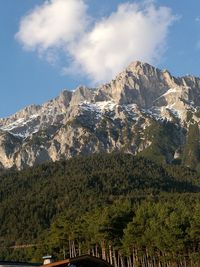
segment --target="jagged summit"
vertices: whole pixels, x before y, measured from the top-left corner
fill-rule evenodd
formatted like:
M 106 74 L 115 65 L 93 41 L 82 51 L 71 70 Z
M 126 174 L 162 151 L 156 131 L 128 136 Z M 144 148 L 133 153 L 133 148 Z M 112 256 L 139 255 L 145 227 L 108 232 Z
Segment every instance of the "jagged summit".
M 99 99 L 109 100 L 111 99 L 115 101 L 120 104 L 136 104 L 142 108 L 151 108 L 155 100 L 170 89 L 178 86 L 176 78 L 171 75 L 168 71 L 162 71 L 154 67 L 147 63 L 137 61 L 133 62 L 113 80 L 105 85 L 101 86 L 98 93 Z
M 128 67 L 127 66 L 126 71 L 131 72 L 138 75 L 158 75 L 156 74 L 162 72 L 157 68 L 147 63 L 139 61 L 135 61 L 131 63 L 130 63 Z
M 116 76 L 114 80 L 97 88 L 90 88 L 83 86 L 79 86 L 73 91 L 65 89 L 61 91 L 59 96 L 41 105 L 31 105 L 21 110 L 8 118 L 0 119 L 0 166 L 7 168 L 15 166 L 19 169 L 47 161 L 54 161 L 63 158 L 68 158 L 80 154 L 84 154 L 95 153 L 101 151 L 109 152 L 122 150 L 128 153 L 136 154 L 147 149 L 153 142 L 147 130 L 151 126 L 153 120 L 161 126 L 164 121 L 168 121 L 174 124 L 176 135 L 171 142 L 173 146 L 167 154 L 167 161 L 171 161 L 178 151 L 182 151 L 182 147 L 187 138 L 186 134 L 191 124 L 199 124 L 200 118 L 200 80 L 198 77 L 188 76 L 177 78 L 171 75 L 169 71 L 156 68 L 147 63 L 137 61 L 131 63 L 126 69 Z

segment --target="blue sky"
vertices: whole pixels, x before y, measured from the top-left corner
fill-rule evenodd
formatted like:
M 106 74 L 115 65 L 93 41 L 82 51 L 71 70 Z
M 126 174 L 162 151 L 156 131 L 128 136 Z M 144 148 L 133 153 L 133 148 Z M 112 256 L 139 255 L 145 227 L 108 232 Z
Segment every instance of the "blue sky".
M 200 77 L 200 0 L 147 1 L 97 0 L 52 0 L 46 1 L 36 0 L 0 0 L 0 117 L 5 117 L 32 103 L 40 104 L 58 95 L 61 90 L 65 88 L 73 89 L 80 84 L 91 86 L 107 81 L 113 77 L 129 63 L 135 60 L 144 60 L 160 68 L 169 69 L 172 74 L 180 76 L 190 73 Z M 58 2 L 66 6 L 66 12 L 60 13 Z M 59 24 L 60 20 L 57 16 L 58 12 L 62 17 L 63 28 Z M 54 28 L 50 25 L 52 14 L 54 19 L 53 24 Z M 65 18 L 70 10 L 70 20 Z M 126 43 L 130 50 L 125 48 Z M 40 21 L 41 16 L 44 20 Z

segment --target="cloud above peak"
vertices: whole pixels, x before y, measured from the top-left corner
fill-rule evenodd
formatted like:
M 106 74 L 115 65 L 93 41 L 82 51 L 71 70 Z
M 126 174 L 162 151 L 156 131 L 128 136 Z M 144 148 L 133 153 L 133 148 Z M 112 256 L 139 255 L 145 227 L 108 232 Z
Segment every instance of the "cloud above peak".
M 163 6 L 157 7 L 152 1 L 148 1 L 141 3 L 126 3 L 119 5 L 116 11 L 98 21 L 89 18 L 87 11 L 87 7 L 83 0 L 52 0 L 46 2 L 42 5 L 35 8 L 21 20 L 19 30 L 16 36 L 25 48 L 33 50 L 42 51 L 48 55 L 48 51 L 53 49 L 54 53 L 59 54 L 61 49 L 66 55 L 66 60 L 63 64 L 63 69 L 70 71 L 70 69 L 77 70 L 83 75 L 87 75 L 93 83 L 98 83 L 107 81 L 113 77 L 133 60 L 140 60 L 155 63 L 161 59 L 166 49 L 166 45 L 167 37 L 170 25 L 174 22 L 175 18 L 170 9 Z
M 166 47 L 166 39 L 169 27 L 173 21 L 174 18 L 171 13 L 170 9 L 163 7 L 157 8 L 153 5 L 141 6 L 138 4 L 133 4 L 127 3 L 119 6 L 116 12 L 112 13 L 109 17 L 103 19 L 95 24 L 92 30 L 86 34 L 80 42 L 75 45 L 73 50 L 71 51 L 76 63 L 79 63 L 84 71 L 88 74 L 92 80 L 99 82 L 110 79 L 121 70 L 125 67 L 133 60 L 140 60 L 153 63 L 161 59 Z
M 67 44 L 75 41 L 79 35 L 83 33 L 87 24 L 87 15 L 86 13 L 87 7 L 82 0 L 51 0 L 49 1 L 45 1 L 44 4 L 35 8 L 24 17 L 21 19 L 20 26 L 18 33 L 16 34 L 16 38 L 23 44 L 25 48 L 33 50 L 44 50 L 48 49 L 67 45 Z

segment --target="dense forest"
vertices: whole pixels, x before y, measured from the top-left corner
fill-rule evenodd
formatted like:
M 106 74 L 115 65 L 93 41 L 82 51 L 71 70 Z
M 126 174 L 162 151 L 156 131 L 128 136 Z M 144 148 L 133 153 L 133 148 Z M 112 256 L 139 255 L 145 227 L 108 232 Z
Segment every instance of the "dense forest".
M 85 253 L 103 257 L 116 266 L 146 266 L 199 266 L 200 258 L 199 254 L 200 248 L 200 178 L 198 172 L 182 166 L 160 165 L 141 157 L 136 157 L 126 154 L 99 154 L 90 156 L 73 158 L 67 161 L 48 163 L 21 171 L 8 171 L 0 173 L 0 259 L 13 260 L 41 261 L 41 257 L 46 254 L 52 254 L 56 259 L 60 259 Z

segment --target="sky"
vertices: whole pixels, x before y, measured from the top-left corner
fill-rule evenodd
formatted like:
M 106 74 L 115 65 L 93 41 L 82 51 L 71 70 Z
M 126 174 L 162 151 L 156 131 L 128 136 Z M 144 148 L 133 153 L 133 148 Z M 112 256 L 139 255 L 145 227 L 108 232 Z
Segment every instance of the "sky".
M 63 89 L 73 89 L 80 85 L 93 87 L 109 81 L 132 62 L 138 60 L 149 63 L 161 69 L 168 69 L 174 76 L 181 76 L 189 74 L 200 76 L 200 0 L 143 0 L 53 0 L 0 0 L 0 117 L 6 117 L 31 104 L 41 104 L 52 98 L 56 97 Z

